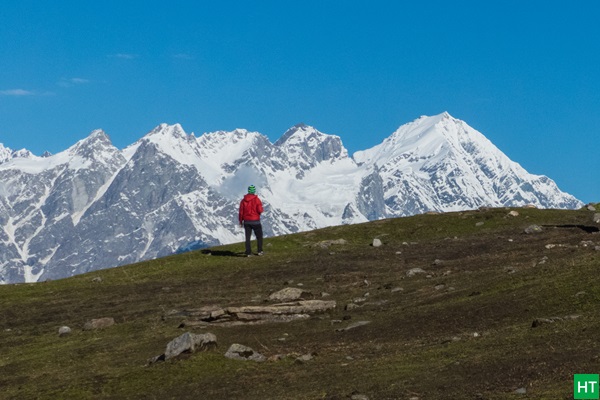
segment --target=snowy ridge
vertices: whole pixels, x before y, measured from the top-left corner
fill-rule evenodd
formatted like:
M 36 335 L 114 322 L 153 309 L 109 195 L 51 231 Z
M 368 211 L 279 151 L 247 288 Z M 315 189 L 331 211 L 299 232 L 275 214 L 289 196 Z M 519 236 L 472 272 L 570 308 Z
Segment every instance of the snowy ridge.
M 65 151 L 44 157 L 37 157 L 26 151 L 14 152 L 0 144 L 0 283 L 27 282 L 55 279 L 212 245 L 242 241 L 243 235 L 237 224 L 238 204 L 248 184 L 255 184 L 265 206 L 264 229 L 267 237 L 329 226 L 426 212 L 471 209 L 483 206 L 518 206 L 529 204 L 549 208 L 577 208 L 583 203 L 559 189 L 550 178 L 529 173 L 507 157 L 483 135 L 463 122 L 445 113 L 432 117 L 423 117 L 402 126 L 380 144 L 349 157 L 339 136 L 324 134 L 313 127 L 302 124 L 292 127 L 273 145 L 265 135 L 241 129 L 206 133 L 198 137 L 186 133 L 180 125 L 161 124 L 124 150 L 115 149 L 106 133 L 98 129 Z

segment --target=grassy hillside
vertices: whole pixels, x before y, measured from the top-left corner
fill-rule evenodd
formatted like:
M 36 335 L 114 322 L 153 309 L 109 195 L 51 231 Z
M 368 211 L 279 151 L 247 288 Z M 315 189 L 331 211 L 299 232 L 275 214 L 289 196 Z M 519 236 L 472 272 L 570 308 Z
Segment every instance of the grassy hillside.
M 0 399 L 347 399 L 361 395 L 371 399 L 561 399 L 573 397 L 573 373 L 600 373 L 600 250 L 600 236 L 591 211 L 516 209 L 518 216 L 509 215 L 510 208 L 393 219 L 266 239 L 265 257 L 242 258 L 243 243 L 212 249 L 212 255 L 195 252 L 45 283 L 0 286 Z M 233 306 L 265 304 L 270 293 L 288 286 L 309 290 L 317 299 L 336 300 L 336 310 L 295 322 L 231 327 L 179 328 L 182 318 L 167 318 L 171 310 L 188 310 L 210 305 Z M 148 359 L 164 352 L 168 342 L 185 332 L 212 332 L 218 337 L 218 348 L 148 365 Z M 289 355 L 281 360 L 260 363 L 226 359 L 224 354 L 232 343 L 244 344 L 267 356 Z M 102 330 L 82 330 L 86 320 L 112 316 L 117 324 Z M 337 331 L 359 320 L 371 323 L 348 331 Z M 543 226 L 542 232 L 527 234 L 523 231 L 533 223 Z M 72 334 L 60 338 L 57 331 L 63 324 L 72 328 Z M 408 277 L 407 271 L 417 267 L 427 272 Z M 323 244 L 323 240 L 345 239 L 345 244 Z M 300 363 L 295 357 L 311 353 L 311 359 Z M 374 237 L 384 242 L 380 248 L 371 246 Z

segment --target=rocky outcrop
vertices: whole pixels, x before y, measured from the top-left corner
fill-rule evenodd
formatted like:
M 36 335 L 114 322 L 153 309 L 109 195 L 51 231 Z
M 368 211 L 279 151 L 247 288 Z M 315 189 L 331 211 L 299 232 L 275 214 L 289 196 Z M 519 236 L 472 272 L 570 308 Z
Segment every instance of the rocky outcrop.
M 174 310 L 165 315 L 166 318 L 178 318 L 183 317 L 184 319 L 179 327 L 204 326 L 216 325 L 221 326 L 229 326 L 283 322 L 288 322 L 296 320 L 307 319 L 313 314 L 333 310 L 336 306 L 336 301 L 312 300 L 300 300 L 293 302 L 289 302 L 271 305 L 230 307 L 222 308 L 218 306 L 207 306 L 196 309 L 186 310 Z

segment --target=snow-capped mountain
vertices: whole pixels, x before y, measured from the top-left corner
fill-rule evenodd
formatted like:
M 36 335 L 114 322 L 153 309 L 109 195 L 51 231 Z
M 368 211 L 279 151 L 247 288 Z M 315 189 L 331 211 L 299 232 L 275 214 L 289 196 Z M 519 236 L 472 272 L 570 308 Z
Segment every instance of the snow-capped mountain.
M 547 208 L 577 208 L 583 203 L 558 189 L 550 178 L 530 174 L 506 156 L 481 134 L 463 122 L 445 113 L 432 117 L 423 117 L 401 127 L 379 145 L 350 156 L 338 136 L 328 135 L 304 124 L 295 125 L 274 143 L 259 133 L 241 129 L 208 133 L 199 137 L 185 133 L 180 125 L 160 125 L 136 142 L 122 150 L 116 149 L 103 131 L 97 130 L 62 153 L 37 157 L 26 151 L 15 152 L 0 145 L 0 283 L 29 282 L 58 278 L 158 257 L 205 246 L 243 241 L 242 231 L 237 227 L 238 204 L 248 184 L 256 185 L 265 205 L 263 224 L 267 237 L 334 225 L 354 223 L 431 211 L 449 211 L 476 208 L 480 206 L 518 206 L 529 204 Z

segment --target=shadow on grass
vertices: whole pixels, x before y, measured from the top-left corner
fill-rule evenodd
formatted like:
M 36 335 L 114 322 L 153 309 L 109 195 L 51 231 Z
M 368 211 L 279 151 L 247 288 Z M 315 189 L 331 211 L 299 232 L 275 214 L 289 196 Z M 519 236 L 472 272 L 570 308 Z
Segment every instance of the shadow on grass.
M 243 252 L 224 251 L 222 250 L 202 250 L 202 254 L 210 255 L 215 256 L 239 257 L 246 257 L 245 253 Z

